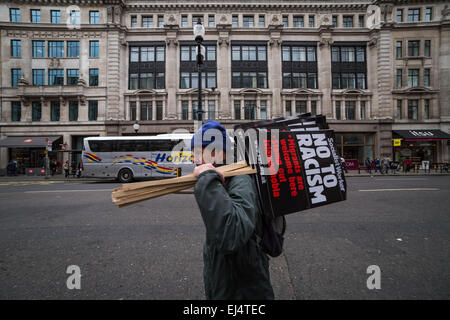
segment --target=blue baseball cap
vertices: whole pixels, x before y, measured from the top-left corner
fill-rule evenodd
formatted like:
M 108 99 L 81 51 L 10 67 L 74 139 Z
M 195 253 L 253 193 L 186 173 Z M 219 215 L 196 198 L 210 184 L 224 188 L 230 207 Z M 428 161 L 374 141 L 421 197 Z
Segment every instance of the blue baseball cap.
M 231 141 L 227 134 L 225 129 L 219 122 L 208 120 L 203 124 L 201 128 L 197 130 L 191 140 L 191 151 L 196 147 L 200 147 L 204 148 L 211 144 L 217 144 L 217 147 L 222 147 L 225 152 L 231 149 Z M 222 139 L 221 141 L 216 141 L 218 137 L 218 133 L 222 134 L 221 135 Z

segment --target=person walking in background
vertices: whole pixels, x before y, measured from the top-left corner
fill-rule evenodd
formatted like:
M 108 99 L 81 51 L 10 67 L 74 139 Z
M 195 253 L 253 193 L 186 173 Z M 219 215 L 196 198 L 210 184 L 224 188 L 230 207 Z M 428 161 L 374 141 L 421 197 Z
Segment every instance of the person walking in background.
M 53 159 L 50 164 L 51 175 L 54 176 L 56 172 L 56 168 L 57 164 L 56 165 L 56 160 Z
M 378 157 L 376 157 L 373 162 L 374 171 L 376 174 L 377 170 L 381 172 L 380 167 L 380 161 Z
M 65 178 L 68 178 L 70 173 L 70 165 L 68 159 L 64 164 L 63 168 L 65 173 Z
M 372 164 L 369 158 L 367 157 L 366 161 L 365 162 L 367 172 L 371 174 L 371 170 Z
M 349 173 L 348 172 L 346 165 L 345 160 L 343 157 L 340 157 L 340 161 L 342 169 L 343 171 L 344 169 L 345 173 Z

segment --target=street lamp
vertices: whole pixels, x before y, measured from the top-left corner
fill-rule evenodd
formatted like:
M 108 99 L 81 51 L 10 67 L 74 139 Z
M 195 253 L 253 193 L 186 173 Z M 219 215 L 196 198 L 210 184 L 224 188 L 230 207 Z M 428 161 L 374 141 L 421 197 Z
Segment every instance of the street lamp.
M 202 100 L 201 96 L 202 92 L 201 80 L 201 65 L 203 64 L 203 60 L 202 49 L 204 49 L 202 45 L 205 33 L 205 29 L 201 22 L 201 19 L 198 19 L 197 23 L 194 27 L 193 33 L 194 33 L 195 40 L 197 43 L 197 54 L 198 76 L 198 102 L 197 115 L 197 119 L 201 121 L 203 120 L 202 113 L 203 115 L 202 104 Z
M 140 128 L 140 126 L 137 122 L 133 124 L 133 128 L 135 132 L 136 136 Z

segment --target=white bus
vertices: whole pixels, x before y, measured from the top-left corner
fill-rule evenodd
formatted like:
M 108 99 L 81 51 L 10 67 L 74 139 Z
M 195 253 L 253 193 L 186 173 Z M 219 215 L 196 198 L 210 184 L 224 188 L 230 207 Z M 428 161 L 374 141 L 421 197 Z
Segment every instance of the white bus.
M 137 178 L 164 177 L 176 177 L 180 172 L 177 168 L 181 168 L 181 175 L 192 173 L 194 168 L 193 156 L 190 150 L 190 141 L 193 134 L 163 134 L 155 136 L 140 136 L 92 137 L 84 138 L 82 156 L 83 177 L 110 178 L 116 178 L 123 183 L 131 182 Z

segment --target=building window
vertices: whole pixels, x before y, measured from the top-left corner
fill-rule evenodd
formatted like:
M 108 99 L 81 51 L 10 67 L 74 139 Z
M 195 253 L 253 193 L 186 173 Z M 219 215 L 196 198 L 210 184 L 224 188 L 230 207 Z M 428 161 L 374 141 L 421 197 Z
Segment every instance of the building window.
M 21 22 L 21 20 L 20 9 L 12 8 L 10 10 L 10 21 L 13 22 Z
M 143 89 L 161 89 L 165 88 L 165 46 L 152 45 L 154 46 L 142 46 L 130 47 L 129 82 L 129 89 L 133 90 L 142 88 Z
M 409 87 L 413 87 L 418 86 L 419 80 L 419 69 L 408 69 L 408 85 Z
M 397 101 L 397 119 L 401 120 L 403 118 L 402 113 L 402 101 L 403 100 L 399 99 Z
M 284 28 L 288 28 L 289 26 L 288 17 L 287 15 L 283 15 L 282 18 L 282 23 Z
M 159 14 L 157 18 L 158 20 L 158 28 L 164 28 L 164 16 L 160 15 Z
M 265 100 L 260 100 L 260 119 L 264 120 L 267 119 L 267 101 Z
M 396 86 L 397 88 L 401 88 L 403 85 L 403 74 L 402 69 L 397 69 L 396 78 Z
M 408 41 L 408 56 L 412 57 L 413 56 L 419 56 L 419 53 L 420 41 L 416 40 L 418 41 Z
M 248 44 L 232 44 L 232 88 L 267 88 L 267 50 L 265 45 L 257 45 L 259 44 L 252 45 L 250 41 Z M 245 61 L 254 61 L 253 63 L 249 64 Z
M 430 85 L 430 70 L 429 68 L 425 68 L 424 71 L 424 86 L 429 87 Z
M 78 83 L 79 74 L 79 70 L 77 69 L 67 69 L 67 85 L 77 85 Z
M 310 15 L 309 18 L 309 26 L 310 28 L 314 28 L 315 26 L 315 16 Z
M 360 101 L 360 119 L 363 120 L 366 118 L 366 101 Z
M 425 99 L 424 102 L 424 119 L 430 119 L 430 101 L 429 99 Z
M 192 116 L 193 120 L 197 120 L 199 119 L 198 106 L 198 101 L 192 101 Z
M 32 41 L 32 57 L 35 58 L 44 58 L 45 56 L 45 41 Z
M 427 57 L 431 57 L 431 40 L 425 40 L 424 45 L 424 56 Z
M 291 100 L 286 100 L 285 103 L 285 117 L 288 117 L 292 115 L 292 104 Z
M 130 120 L 136 120 L 136 102 L 130 102 Z
M 418 100 L 408 100 L 408 119 L 413 120 L 418 120 Z
M 346 120 L 355 120 L 356 118 L 356 102 L 354 101 L 345 101 L 345 114 Z
M 80 11 L 74 10 L 72 10 L 70 14 L 71 25 L 72 24 L 76 24 L 76 25 L 80 24 Z
M 294 16 L 293 19 L 293 24 L 294 28 L 300 28 L 304 27 L 304 17 L 302 16 Z
M 51 58 L 63 58 L 64 56 L 64 42 L 62 41 L 50 41 L 48 42 L 49 48 L 49 52 L 48 57 Z
M 208 26 L 211 27 L 215 27 L 215 16 L 213 15 L 209 15 L 208 18 Z
M 153 16 L 142 16 L 142 27 L 145 28 L 153 28 Z
M 34 101 L 32 103 L 32 121 L 40 121 L 41 119 L 42 108 L 41 107 L 41 103 L 42 102 Z
M 200 23 L 204 25 L 204 19 L 203 15 L 195 15 L 192 17 L 193 25 L 198 24 L 199 19 L 200 21 Z
M 31 9 L 31 22 L 34 23 L 40 23 L 41 21 L 40 10 L 38 9 Z
M 77 121 L 78 119 L 78 101 L 69 101 L 69 121 Z
M 91 121 L 97 121 L 98 115 L 98 101 L 96 100 L 90 100 L 88 103 L 88 120 Z
M 182 101 L 182 108 L 181 112 L 182 120 L 189 120 L 189 102 L 187 101 Z
M 20 79 L 21 77 L 21 69 L 11 69 L 11 83 L 12 87 L 17 87 Z
M 353 28 L 353 16 L 343 16 L 343 27 L 346 28 Z
M 425 14 L 425 21 L 432 21 L 433 19 L 432 13 L 432 9 L 433 8 L 429 7 L 427 9 L 426 7 Z
M 64 85 L 64 70 L 62 69 L 49 69 L 49 78 L 48 85 Z
M 263 15 L 259 15 L 259 26 L 260 28 L 264 28 L 265 26 L 265 16 Z
M 156 104 L 156 120 L 162 120 L 163 118 L 163 105 L 162 101 L 157 101 Z
M 21 102 L 19 101 L 13 101 L 11 105 L 11 121 L 15 122 L 16 121 L 21 121 Z
M 98 86 L 98 79 L 99 69 L 95 68 L 91 69 L 89 69 L 89 86 Z
M 76 58 L 80 57 L 79 56 L 79 41 L 68 41 L 67 44 L 67 57 Z
M 34 69 L 32 70 L 33 78 L 33 85 L 37 86 L 41 86 L 45 85 L 45 69 Z
M 196 50 L 197 46 L 193 44 L 188 45 L 182 45 L 180 48 L 181 55 L 180 56 L 180 89 L 191 88 L 198 88 L 198 73 L 196 59 Z M 216 46 L 214 45 L 205 44 L 205 61 L 202 68 L 203 71 L 201 75 L 202 87 L 205 88 L 217 88 L 216 79 Z
M 153 110 L 151 101 L 142 101 L 141 104 L 141 120 L 152 120 L 152 110 Z
M 257 118 L 256 115 L 257 108 L 256 105 L 256 100 L 244 100 L 244 119 L 247 120 L 254 120 Z
M 305 100 L 297 100 L 295 103 L 295 111 L 296 115 L 298 115 L 303 114 L 307 112 L 307 101 Z
M 188 26 L 188 17 L 186 15 L 182 15 L 181 20 L 181 27 L 183 28 L 187 28 Z
M 214 120 L 215 118 L 215 101 L 213 100 L 209 100 L 208 103 L 208 120 Z
M 51 109 L 50 118 L 51 121 L 59 121 L 60 119 L 60 102 L 58 101 L 51 101 L 50 105 Z
M 89 44 L 90 44 L 89 55 L 90 58 L 98 58 L 99 56 L 99 41 L 90 41 Z
M 236 29 L 239 25 L 238 21 L 238 17 L 237 15 L 233 15 L 232 18 L 232 27 L 236 27 Z
M 340 101 L 335 101 L 336 116 L 336 120 L 341 120 L 341 105 Z
M 11 57 L 16 57 L 20 58 L 21 56 L 21 40 L 11 40 Z
M 243 27 L 248 28 L 253 28 L 254 26 L 254 16 L 243 16 Z
M 332 23 L 333 27 L 337 28 L 338 26 L 338 16 L 334 15 L 332 17 Z
M 403 22 L 403 9 L 397 9 L 397 22 Z
M 403 54 L 402 53 L 402 41 L 396 41 L 396 58 L 402 58 Z
M 408 9 L 408 22 L 413 22 L 420 21 L 420 8 L 416 8 L 418 9 Z
M 234 110 L 235 118 L 236 120 L 240 120 L 241 118 L 241 101 L 239 100 L 234 100 Z
M 61 22 L 61 15 L 60 10 L 51 10 L 51 23 L 54 24 L 60 24 Z
M 137 27 L 137 16 L 133 15 L 132 17 L 131 15 L 131 28 L 133 28 Z
M 358 18 L 358 24 L 360 28 L 364 28 L 364 15 L 359 15 Z
M 90 24 L 99 24 L 99 11 L 91 11 L 89 12 L 90 20 Z
M 267 88 L 267 72 L 232 72 L 232 82 L 233 88 Z

